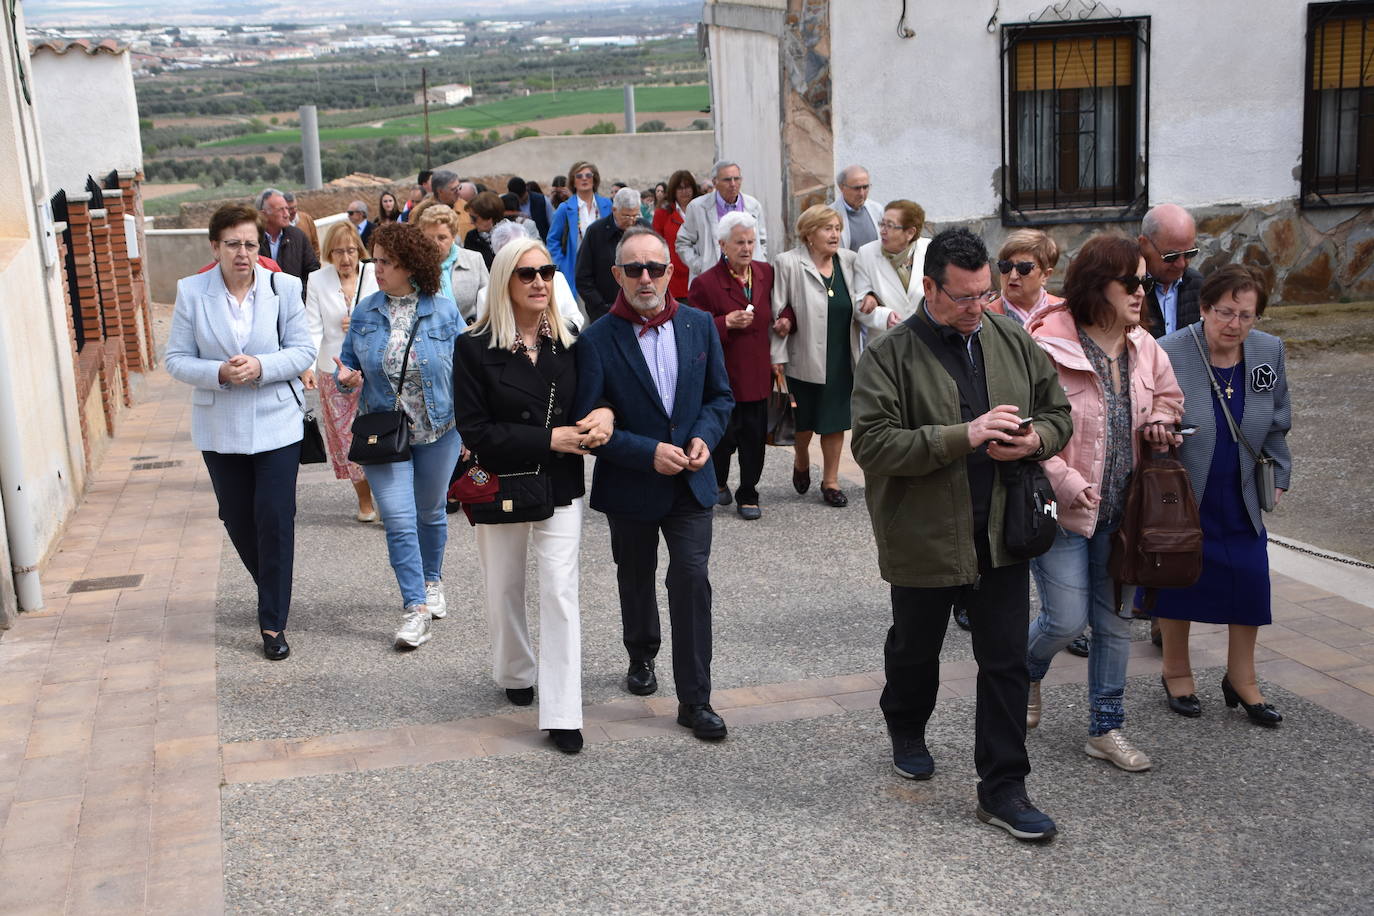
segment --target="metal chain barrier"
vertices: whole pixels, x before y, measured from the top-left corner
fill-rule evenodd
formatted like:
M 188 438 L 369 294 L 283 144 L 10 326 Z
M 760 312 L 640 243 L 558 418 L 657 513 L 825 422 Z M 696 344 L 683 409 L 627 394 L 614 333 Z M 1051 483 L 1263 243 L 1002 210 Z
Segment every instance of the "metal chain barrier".
M 1269 542 L 1303 554 L 1360 568 L 1369 569 L 1374 569 L 1374 564 L 1307 548 L 1270 534 L 1268 538 Z

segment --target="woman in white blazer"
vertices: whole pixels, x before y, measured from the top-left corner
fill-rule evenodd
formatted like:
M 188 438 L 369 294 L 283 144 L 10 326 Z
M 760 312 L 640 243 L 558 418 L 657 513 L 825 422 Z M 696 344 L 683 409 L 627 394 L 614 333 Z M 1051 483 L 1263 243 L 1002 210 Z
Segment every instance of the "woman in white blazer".
M 293 381 L 312 365 L 316 352 L 305 320 L 300 279 L 284 273 L 271 273 L 256 264 L 262 222 L 257 210 L 237 203 L 220 208 L 210 219 L 209 236 L 217 267 L 180 280 L 166 354 L 166 368 L 173 377 L 193 386 L 192 439 L 204 458 L 228 535 L 258 588 L 258 620 L 267 659 L 284 660 L 290 652 L 284 636 L 291 597 L 294 544 L 295 489 L 303 429 L 303 410 Z
M 455 211 L 443 204 L 432 204 L 422 210 L 415 224 L 441 251 L 441 283 L 440 294 L 454 301 L 465 321 L 470 324 L 476 319 L 479 301 L 489 284 L 489 268 L 482 254 L 465 248 L 456 242 L 460 222 Z
M 924 209 L 910 200 L 900 199 L 887 203 L 878 226 L 880 239 L 862 245 L 857 254 L 857 294 L 860 312 L 869 315 L 880 333 L 913 315 L 923 296 L 922 278 L 925 253 L 931 240 L 920 237 L 925 221 Z
M 353 222 L 342 221 L 330 227 L 323 244 L 324 265 L 310 274 L 305 303 L 306 319 L 317 353 L 314 369 L 301 376 L 307 388 L 318 387 L 324 422 L 322 432 L 336 479 L 351 481 L 358 499 L 357 521 L 372 522 L 377 518 L 371 492 L 362 468 L 347 458 L 352 439 L 351 427 L 357 411 L 359 392 L 344 393 L 336 383 L 334 358 L 339 355 L 353 308 L 360 301 L 378 290 L 374 269 L 362 260 L 367 254 Z

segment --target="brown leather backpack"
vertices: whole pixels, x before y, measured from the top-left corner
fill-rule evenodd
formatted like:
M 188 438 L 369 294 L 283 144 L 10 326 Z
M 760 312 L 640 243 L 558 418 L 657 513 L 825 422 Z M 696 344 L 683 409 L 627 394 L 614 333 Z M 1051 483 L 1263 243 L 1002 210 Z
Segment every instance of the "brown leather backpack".
M 1197 504 L 1186 469 L 1179 460 L 1176 448 L 1171 446 L 1166 453 L 1157 453 L 1152 445 L 1142 439 L 1138 464 L 1128 489 L 1122 523 L 1112 536 L 1112 547 L 1108 568 L 1116 584 L 1117 610 L 1121 607 L 1122 585 L 1134 585 L 1145 589 L 1145 610 L 1154 609 L 1156 589 L 1188 587 L 1195 583 L 1201 574 L 1203 558 L 1203 538 Z

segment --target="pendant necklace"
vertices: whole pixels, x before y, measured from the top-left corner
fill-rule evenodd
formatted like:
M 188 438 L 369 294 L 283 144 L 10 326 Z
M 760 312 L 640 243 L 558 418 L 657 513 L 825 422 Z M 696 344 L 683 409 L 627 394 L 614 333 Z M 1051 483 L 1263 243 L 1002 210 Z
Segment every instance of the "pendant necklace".
M 1238 365 L 1232 367 L 1229 377 L 1225 379 L 1226 384 L 1224 390 L 1225 398 L 1229 401 L 1234 393 L 1233 383 L 1236 373 Z M 1219 377 L 1220 369 L 1218 366 L 1217 371 Z
M 822 278 L 827 290 L 828 297 L 833 298 L 835 294 L 833 286 L 834 280 L 834 274 L 832 269 L 832 275 L 828 278 L 823 276 Z

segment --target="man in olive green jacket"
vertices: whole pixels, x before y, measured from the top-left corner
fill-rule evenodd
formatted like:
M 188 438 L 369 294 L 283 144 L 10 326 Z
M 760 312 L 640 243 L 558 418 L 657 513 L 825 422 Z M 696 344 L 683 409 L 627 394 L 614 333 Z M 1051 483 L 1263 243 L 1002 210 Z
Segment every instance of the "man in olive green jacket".
M 1029 611 L 1028 562 L 1010 557 L 1002 541 L 1005 493 L 999 468 L 1007 461 L 1048 459 L 1066 444 L 1072 432 L 1069 406 L 1051 362 L 1015 321 L 983 311 L 996 297 L 984 243 L 965 228 L 937 234 L 925 254 L 924 301 L 915 314 L 872 343 L 858 364 L 854 384 L 852 454 L 865 473 L 867 500 L 883 578 L 892 585 L 893 621 L 885 647 L 886 686 L 880 702 L 892 737 L 894 766 L 900 776 L 929 779 L 935 764 L 925 744 L 925 727 L 934 709 L 939 679 L 939 655 L 953 602 L 968 608 L 978 666 L 975 761 L 979 776 L 977 816 L 1021 839 L 1044 839 L 1056 833 L 1054 822 L 1031 804 L 1026 795 L 1025 713 L 1027 697 L 1026 634 Z

